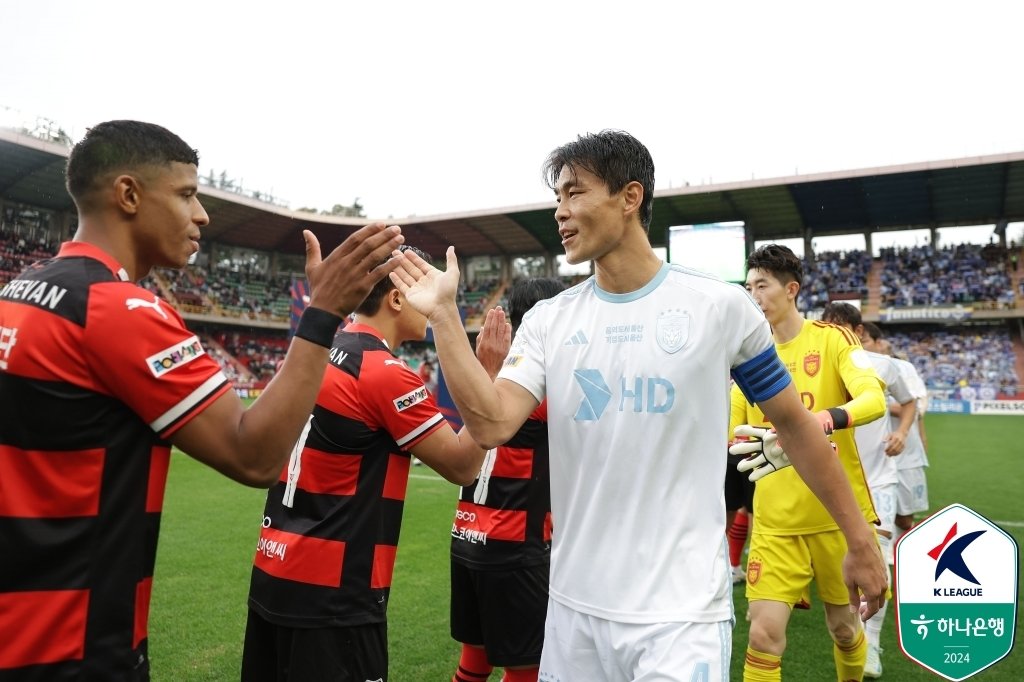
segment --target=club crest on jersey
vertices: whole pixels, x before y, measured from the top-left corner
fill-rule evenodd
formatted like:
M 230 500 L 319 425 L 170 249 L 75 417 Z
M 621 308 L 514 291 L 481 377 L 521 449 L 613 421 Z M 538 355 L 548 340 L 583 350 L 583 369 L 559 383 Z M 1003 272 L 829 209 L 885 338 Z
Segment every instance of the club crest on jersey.
M 669 309 L 661 312 L 658 316 L 656 324 L 656 339 L 659 346 L 667 353 L 674 353 L 680 350 L 685 344 L 689 336 L 690 317 L 687 312 L 677 309 Z
M 817 352 L 806 354 L 803 361 L 803 368 L 807 376 L 813 377 L 818 373 L 821 367 L 821 355 Z
M 206 353 L 196 335 L 146 358 L 145 362 L 154 376 L 159 378 L 167 372 L 188 363 Z
M 754 586 L 758 581 L 761 575 L 762 565 L 760 561 L 750 560 L 749 559 L 747 567 L 747 583 Z
M 428 393 L 425 385 L 393 400 L 394 406 L 397 412 L 401 412 L 427 399 Z

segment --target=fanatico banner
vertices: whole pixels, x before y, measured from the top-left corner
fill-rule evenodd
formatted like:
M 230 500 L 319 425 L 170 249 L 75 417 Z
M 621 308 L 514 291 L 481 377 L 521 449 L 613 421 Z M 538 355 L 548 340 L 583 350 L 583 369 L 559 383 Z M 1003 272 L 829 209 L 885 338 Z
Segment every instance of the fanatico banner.
M 900 647 L 910 659 L 948 680 L 964 680 L 1006 657 L 1014 642 L 1018 595 L 1018 548 L 1014 539 L 991 521 L 963 505 L 953 504 L 934 514 L 912 529 L 898 541 L 894 576 L 897 628 Z
M 972 307 L 957 306 L 925 306 L 898 308 L 892 307 L 883 308 L 878 312 L 881 322 L 960 322 L 970 318 L 973 311 Z

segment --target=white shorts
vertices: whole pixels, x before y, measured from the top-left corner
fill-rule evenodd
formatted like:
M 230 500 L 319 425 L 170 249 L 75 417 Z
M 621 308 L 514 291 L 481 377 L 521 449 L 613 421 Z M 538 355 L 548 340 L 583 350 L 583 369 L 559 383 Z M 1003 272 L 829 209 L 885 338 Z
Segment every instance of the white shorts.
M 925 466 L 899 470 L 899 481 L 897 497 L 897 514 L 903 516 L 910 516 L 916 513 L 927 511 L 929 507 Z
M 622 623 L 584 614 L 549 599 L 538 682 L 620 682 L 625 679 L 640 682 L 690 682 L 695 679 L 710 682 L 728 682 L 730 669 L 732 621 L 705 623 L 678 622 L 645 624 Z
M 895 533 L 895 519 L 897 508 L 897 496 L 898 484 L 890 484 L 886 485 L 871 487 L 870 491 L 875 511 L 879 518 L 879 524 L 875 529 L 888 532 L 888 537 L 880 533 L 876 533 L 882 554 L 890 565 L 894 563 L 893 540 Z

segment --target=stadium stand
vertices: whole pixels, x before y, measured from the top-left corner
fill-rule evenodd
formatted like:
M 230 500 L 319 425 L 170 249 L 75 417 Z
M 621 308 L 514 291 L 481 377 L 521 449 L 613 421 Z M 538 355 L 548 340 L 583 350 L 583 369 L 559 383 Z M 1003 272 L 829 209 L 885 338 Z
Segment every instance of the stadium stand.
M 1024 205 L 1007 198 L 1024 194 L 1024 153 L 878 170 L 867 179 L 856 173 L 841 182 L 832 176 L 780 179 L 778 183 L 678 189 L 656 194 L 651 239 L 660 246 L 670 225 L 713 220 L 748 219 L 748 240 L 803 237 L 809 248 L 815 234 L 864 234 L 867 245 L 876 230 L 930 227 L 932 245 L 884 249 L 874 260 L 866 250 L 824 251 L 808 256 L 800 306 L 804 310 L 818 309 L 831 300 L 859 300 L 866 320 L 880 321 L 914 360 L 933 390 L 947 392 L 966 389 L 1003 396 L 1021 395 L 1020 379 L 1024 371 L 1024 281 L 1022 246 L 1007 243 L 1007 222 L 1024 219 Z M 183 271 L 158 269 L 142 284 L 172 304 L 202 335 L 229 375 L 246 387 L 257 388 L 270 378 L 286 347 L 293 273 L 302 272 L 301 228 L 314 228 L 330 246 L 365 220 L 289 211 L 278 203 L 239 200 L 237 195 L 209 182 L 200 190 L 211 217 L 199 263 Z M 458 299 L 469 333 L 476 331 L 487 308 L 504 303 L 504 290 L 518 275 L 554 276 L 560 246 L 551 225 L 551 208 L 545 205 L 498 211 L 491 215 L 472 214 L 407 219 L 402 222 L 410 238 L 437 258 L 451 242 L 459 248 L 465 280 Z M 74 232 L 74 208 L 62 187 L 66 142 L 20 143 L 24 131 L 0 131 L 0 287 L 31 263 L 49 256 Z M 939 225 L 996 223 L 991 244 L 934 246 Z M 942 327 L 926 315 L 915 317 L 922 308 L 959 307 L 967 312 Z M 899 194 L 935 179 L 919 212 Z M 983 193 L 964 179 L 991 168 Z M 415 367 L 430 357 L 420 348 L 409 359 Z M 517 270 L 516 261 L 530 261 L 532 270 Z M 563 277 L 570 286 L 586 276 Z M 846 203 L 831 200 L 834 192 L 848 198 Z M 990 196 L 1004 197 L 995 203 L 983 201 Z M 480 258 L 479 268 L 464 267 Z M 888 192 L 873 191 L 885 183 Z

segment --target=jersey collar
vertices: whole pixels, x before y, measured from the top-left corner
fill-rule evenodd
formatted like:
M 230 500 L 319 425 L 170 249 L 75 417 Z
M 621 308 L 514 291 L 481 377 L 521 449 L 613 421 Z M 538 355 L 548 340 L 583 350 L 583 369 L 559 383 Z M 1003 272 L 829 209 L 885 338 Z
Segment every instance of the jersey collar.
M 613 303 L 627 303 L 644 297 L 658 287 L 666 278 L 671 268 L 669 264 L 663 262 L 661 267 L 650 281 L 642 287 L 634 291 L 620 294 L 606 291 L 597 285 L 596 276 L 594 279 L 594 290 L 597 297 L 602 300 Z
M 129 281 L 128 273 L 111 255 L 97 246 L 87 242 L 75 241 L 69 241 L 62 244 L 58 254 L 58 258 L 75 257 L 85 257 L 100 261 L 121 281 Z
M 380 340 L 384 345 L 390 349 L 382 333 L 375 328 L 364 323 L 350 322 L 343 329 L 343 331 L 353 333 L 362 333 L 371 335 Z

